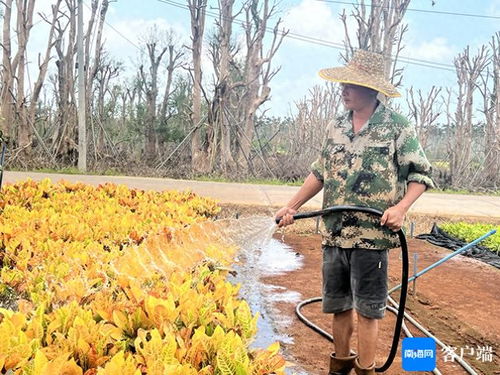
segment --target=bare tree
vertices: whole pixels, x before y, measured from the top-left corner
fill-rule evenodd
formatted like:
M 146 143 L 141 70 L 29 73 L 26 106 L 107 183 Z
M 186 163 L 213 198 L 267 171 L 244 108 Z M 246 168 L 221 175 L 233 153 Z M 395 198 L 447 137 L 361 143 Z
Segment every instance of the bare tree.
M 35 0 L 14 2 L 17 8 L 16 29 L 18 50 L 12 59 L 12 53 L 10 39 L 11 10 L 13 2 L 9 0 L 6 8 L 8 13 L 4 23 L 4 33 L 3 38 L 9 41 L 3 49 L 3 56 L 4 68 L 2 72 L 3 81 L 1 97 L 3 101 L 11 100 L 8 106 L 2 105 L 2 109 L 10 119 L 9 123 L 17 126 L 17 145 L 24 148 L 32 144 L 33 132 L 42 146 L 50 157 L 57 155 L 69 161 L 74 159 L 74 153 L 76 144 L 75 113 L 74 81 L 76 22 L 76 4 L 74 0 L 56 0 L 51 9 L 51 17 L 41 14 L 41 18 L 48 23 L 50 28 L 48 33 L 47 46 L 44 54 L 39 54 L 38 63 L 39 73 L 31 91 L 31 95 L 27 95 L 24 81 L 26 61 L 26 50 L 33 21 L 34 8 Z M 55 92 L 58 110 L 57 125 L 51 135 L 52 143 L 52 150 L 48 149 L 36 127 L 39 100 L 47 75 L 53 49 L 55 49 L 57 70 Z M 98 0 L 93 0 L 92 7 L 91 25 L 93 24 L 94 14 L 97 8 Z M 90 24 L 87 36 L 87 51 L 90 44 L 92 27 Z M 105 13 L 108 0 L 103 0 L 101 16 Z M 97 45 L 101 45 L 99 35 Z M 99 27 L 102 29 L 102 17 Z
M 155 158 L 157 154 L 158 138 L 158 129 L 160 122 L 167 122 L 167 114 L 168 102 L 171 91 L 172 82 L 174 70 L 179 67 L 179 60 L 184 54 L 175 47 L 175 36 L 172 30 L 165 33 L 160 30 L 155 26 L 150 31 L 145 40 L 148 60 L 148 72 L 145 72 L 144 65 L 140 65 L 139 72 L 142 82 L 141 87 L 144 93 L 146 101 L 145 126 L 145 153 L 148 160 Z M 159 70 L 166 55 L 168 60 L 166 66 L 167 73 L 165 89 L 161 97 L 159 93 Z M 160 99 L 160 105 L 157 104 Z
M 472 153 L 472 144 L 474 108 L 474 93 L 478 85 L 478 79 L 483 72 L 488 62 L 488 51 L 483 45 L 475 56 L 470 55 L 469 46 L 454 60 L 456 69 L 458 90 L 457 99 L 457 104 L 453 120 L 454 132 L 454 136 L 451 141 L 450 148 L 451 161 L 450 164 L 450 172 L 453 186 L 460 186 L 470 177 L 467 171 L 471 167 Z
M 342 56 L 346 62 L 348 61 L 356 48 L 382 53 L 385 59 L 385 70 L 386 78 L 390 80 L 396 87 L 401 84 L 402 76 L 402 70 L 396 67 L 398 57 L 403 47 L 402 42 L 404 34 L 407 30 L 407 26 L 401 23 L 411 0 L 372 0 L 367 6 L 364 0 L 360 0 L 359 5 L 355 5 L 352 15 L 356 21 L 358 26 L 357 31 L 357 48 L 352 42 L 348 31 L 347 22 L 347 16 L 344 10 L 341 17 L 345 30 L 345 52 Z M 367 7 L 371 8 L 367 12 Z
M 238 164 L 242 165 L 246 165 L 252 170 L 250 153 L 255 129 L 255 117 L 257 109 L 265 102 L 269 99 L 271 90 L 269 85 L 271 80 L 278 72 L 280 68 L 272 69 L 272 59 L 276 53 L 288 32 L 284 30 L 280 30 L 281 19 L 278 20 L 272 30 L 273 36 L 269 49 L 265 53 L 264 42 L 265 35 L 268 30 L 268 26 L 269 19 L 276 13 L 276 5 L 270 6 L 268 0 L 264 0 L 259 10 L 259 0 L 251 0 L 246 4 L 245 9 L 246 20 L 244 26 L 246 38 L 246 56 L 244 72 L 244 83 L 245 91 L 241 100 L 240 114 L 242 121 L 242 125 L 239 131 L 239 151 L 237 159 Z
M 57 69 L 55 94 L 57 101 L 57 119 L 55 132 L 52 135 L 52 152 L 59 158 L 71 163 L 76 161 L 77 149 L 76 109 L 75 86 L 75 76 L 74 72 L 76 49 L 76 28 L 77 5 L 75 0 L 65 0 L 66 7 L 66 11 L 61 11 L 63 17 L 57 19 L 55 28 L 56 32 L 56 37 L 54 46 L 56 51 L 57 56 L 56 65 Z
M 332 120 L 336 118 L 341 110 L 341 91 L 339 87 L 332 83 L 328 82 L 321 86 L 317 85 L 310 89 L 308 95 L 295 103 L 298 111 L 292 122 L 293 125 L 286 131 L 281 132 L 277 137 L 276 143 L 280 145 L 287 150 L 286 155 L 279 157 L 281 167 L 281 171 L 277 170 L 277 175 L 285 179 L 290 179 L 298 176 L 303 177 L 309 170 L 311 162 L 316 158 L 321 151 L 321 147 L 328 131 L 328 126 Z
M 203 35 L 204 35 L 207 0 L 188 0 L 188 4 L 191 16 L 191 37 L 192 43 L 191 48 L 193 60 L 192 74 L 193 78 L 192 111 L 192 117 L 193 135 L 191 144 L 192 162 L 192 169 L 195 171 L 206 171 L 208 167 L 208 156 L 203 144 L 201 124 L 202 120 L 201 115 L 202 76 L 201 64 L 202 54 Z
M 15 98 L 14 95 L 14 70 L 12 64 L 11 24 L 13 0 L 5 0 L 1 2 L 4 4 L 5 10 L 3 16 L 2 47 L 2 53 L 1 80 L 2 84 L 0 88 L 0 120 L 2 123 L 1 131 L 2 130 L 5 138 L 12 138 L 13 119 Z
M 17 50 L 14 56 L 13 55 L 10 30 L 13 4 L 12 0 L 6 0 L 4 3 L 5 8 L 3 28 L 3 55 L 1 99 L 2 115 L 6 123 L 4 132 L 13 139 L 15 139 L 18 146 L 28 151 L 28 147 L 31 143 L 31 131 L 30 126 L 27 121 L 27 99 L 25 96 L 25 75 L 27 46 L 30 32 L 33 25 L 33 17 L 35 0 L 16 1 L 16 22 Z M 13 134 L 12 124 L 17 127 L 17 134 Z
M 31 144 L 31 128 L 27 121 L 27 100 L 25 96 L 25 77 L 27 46 L 31 29 L 33 25 L 33 19 L 35 0 L 28 0 L 26 1 L 17 1 L 17 28 L 16 26 L 18 50 L 13 60 L 13 64 L 16 80 L 16 111 L 19 118 L 18 125 L 18 144 L 21 148 L 26 147 Z
M 497 32 L 492 38 L 489 45 L 491 53 L 490 67 L 489 65 L 486 72 L 482 77 L 482 84 L 478 86 L 483 98 L 483 111 L 485 118 L 484 149 L 484 183 L 498 190 L 500 183 L 500 175 L 498 172 L 500 168 L 500 32 Z M 491 84 L 488 79 L 491 79 Z
M 165 88 L 159 112 L 159 121 L 166 125 L 168 120 L 171 115 L 167 113 L 169 101 L 172 93 L 172 84 L 175 70 L 179 68 L 182 64 L 181 60 L 185 53 L 176 47 L 174 38 L 172 33 L 168 41 L 168 61 L 166 71 L 167 69 L 167 76 Z
M 410 119 L 413 119 L 420 142 L 424 150 L 427 146 L 430 132 L 441 114 L 441 110 L 442 104 L 437 101 L 438 96 L 442 89 L 432 86 L 431 90 L 426 95 L 422 95 L 421 89 L 415 94 L 412 86 L 409 90 L 406 99 L 410 112 Z
M 104 147 L 105 131 L 104 127 L 101 122 L 104 93 L 107 89 L 103 84 L 108 83 L 111 78 L 117 74 L 117 68 L 105 62 L 103 57 L 104 47 L 102 39 L 103 28 L 109 5 L 109 0 L 92 0 L 91 7 L 91 13 L 84 39 L 85 43 L 84 47 L 85 51 L 84 55 L 85 61 L 85 103 L 87 118 L 86 123 L 90 123 L 93 137 L 94 153 L 94 158 L 97 159 L 98 155 Z M 97 81 L 99 85 L 96 108 L 98 113 L 97 122 L 100 126 L 95 130 L 95 119 L 91 117 L 92 97 L 94 91 L 93 86 Z M 93 35 L 96 35 L 94 49 L 94 55 L 92 60 L 90 51 L 92 46 Z M 96 24 L 96 16 L 99 15 L 98 21 Z
M 105 127 L 105 122 L 112 120 L 108 113 L 112 113 L 116 105 L 118 94 L 116 88 L 110 83 L 114 78 L 118 77 L 122 68 L 120 63 L 114 61 L 107 57 L 107 54 L 102 54 L 100 58 L 100 63 L 93 80 L 93 90 L 90 105 L 91 112 L 90 121 L 92 137 L 92 143 L 94 151 L 94 160 L 96 161 L 110 153 L 103 155 L 104 150 L 107 149 L 116 155 L 116 151 Z M 106 98 L 107 93 L 110 96 L 108 104 L 109 110 L 105 110 Z
M 143 65 L 140 68 L 140 74 L 144 84 L 144 91 L 146 98 L 145 136 L 145 154 L 148 159 L 154 158 L 156 154 L 156 132 L 157 118 L 156 113 L 157 109 L 158 89 L 158 71 L 162 58 L 169 48 L 164 46 L 158 46 L 158 40 L 156 35 L 151 37 L 155 39 L 150 39 L 146 44 L 149 60 L 149 80 L 146 76 Z
M 236 97 L 234 89 L 243 86 L 242 80 L 234 75 L 235 56 L 238 51 L 237 47 L 231 43 L 233 21 L 241 11 L 233 13 L 234 0 L 219 0 L 219 17 L 216 21 L 217 30 L 210 44 L 210 52 L 216 77 L 215 87 L 213 94 L 213 98 L 209 107 L 208 118 L 208 122 L 213 130 L 209 148 L 210 152 L 210 170 L 214 170 L 217 154 L 220 159 L 220 169 L 226 173 L 235 169 L 235 164 L 233 156 L 232 147 L 235 131 L 235 125 L 230 116 L 236 117 L 233 107 Z
M 52 52 L 55 42 L 55 35 L 56 23 L 59 17 L 61 17 L 60 12 L 59 13 L 62 0 L 57 0 L 55 4 L 51 6 L 52 15 L 49 20 L 44 14 L 39 15 L 50 25 L 50 27 L 45 53 L 42 60 L 40 53 L 38 61 L 39 74 L 35 82 L 29 102 L 28 112 L 25 121 L 27 126 L 33 129 L 38 140 L 46 152 L 50 154 L 40 135 L 38 133 L 35 126 L 36 120 L 36 113 L 41 92 L 46 79 L 49 63 L 52 57 Z M 31 137 L 31 131 L 30 133 L 30 139 Z

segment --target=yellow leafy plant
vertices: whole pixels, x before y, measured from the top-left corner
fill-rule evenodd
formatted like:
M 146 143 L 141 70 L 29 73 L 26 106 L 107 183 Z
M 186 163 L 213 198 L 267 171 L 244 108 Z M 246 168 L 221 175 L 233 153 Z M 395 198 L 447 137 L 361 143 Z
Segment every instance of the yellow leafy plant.
M 142 375 L 141 371 L 137 368 L 137 364 L 132 355 L 127 355 L 122 351 L 120 351 L 111 358 L 104 366 L 97 371 L 97 375 Z
M 6 309 L 0 310 L 0 372 L 12 371 L 21 374 L 80 374 L 87 375 L 110 374 L 180 374 L 217 375 L 226 373 L 243 374 L 281 374 L 284 362 L 276 347 L 255 351 L 247 349 L 255 333 L 258 314 L 252 315 L 247 303 L 238 299 L 238 285 L 232 285 L 226 279 L 236 248 L 225 239 L 217 224 L 207 219 L 214 216 L 219 209 L 214 201 L 199 197 L 190 192 L 147 192 L 109 184 L 96 187 L 65 182 L 54 184 L 47 180 L 36 182 L 29 180 L 18 184 L 5 186 L 0 193 L 0 303 L 3 294 L 8 292 L 16 298 L 17 311 Z
M 37 350 L 32 365 L 26 368 L 22 375 L 51 375 L 55 374 L 68 375 L 83 375 L 83 371 L 81 367 L 77 365 L 74 359 L 70 359 L 68 354 L 60 356 L 50 361 L 41 350 Z

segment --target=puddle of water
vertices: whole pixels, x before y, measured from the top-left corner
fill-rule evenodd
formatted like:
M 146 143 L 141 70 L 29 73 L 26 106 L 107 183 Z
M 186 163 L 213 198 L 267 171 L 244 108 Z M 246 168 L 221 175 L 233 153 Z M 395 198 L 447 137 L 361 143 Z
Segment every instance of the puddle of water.
M 272 239 L 262 250 L 258 259 L 258 265 L 262 272 L 262 276 L 268 276 L 279 275 L 289 271 L 295 270 L 301 267 L 302 263 L 302 257 L 292 249 L 276 239 Z
M 240 252 L 237 264 L 233 265 L 238 275 L 230 278 L 230 282 L 241 283 L 240 296 L 247 301 L 253 313 L 259 312 L 260 316 L 257 324 L 258 332 L 250 347 L 255 348 L 259 347 L 264 348 L 277 341 L 284 344 L 293 344 L 293 339 L 286 332 L 292 321 L 293 317 L 282 314 L 274 307 L 277 302 L 299 303 L 302 299 L 301 294 L 276 285 L 266 284 L 261 281 L 263 277 L 281 274 L 300 268 L 302 264 L 302 257 L 285 244 L 273 238 L 269 238 L 268 241 L 262 242 L 260 247 L 252 246 L 248 243 L 245 249 Z M 287 369 L 286 374 L 308 375 L 301 369 L 295 366 Z
M 263 277 L 297 269 L 300 265 L 300 258 L 295 255 L 290 249 L 275 239 L 271 239 L 266 245 L 260 248 L 256 248 L 251 251 L 245 250 L 240 254 L 238 263 L 234 265 L 237 275 L 230 278 L 230 282 L 241 283 L 240 293 L 240 297 L 245 299 L 248 303 L 253 313 L 260 312 L 260 317 L 258 323 L 258 332 L 251 347 L 266 347 L 276 341 L 287 343 L 292 343 L 292 339 L 287 334 L 281 333 L 279 327 L 283 328 L 279 322 L 276 312 L 272 305 L 276 301 L 288 298 L 296 300 L 300 300 L 300 294 L 292 292 L 287 293 L 283 293 L 283 288 L 271 285 L 265 284 L 261 281 Z

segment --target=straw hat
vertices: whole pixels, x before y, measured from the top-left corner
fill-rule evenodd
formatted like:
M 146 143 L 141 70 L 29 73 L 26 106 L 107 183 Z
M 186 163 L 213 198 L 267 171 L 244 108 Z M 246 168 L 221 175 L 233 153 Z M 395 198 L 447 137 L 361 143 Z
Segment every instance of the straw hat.
M 384 70 L 384 63 L 383 56 L 380 54 L 363 50 L 357 50 L 347 65 L 343 67 L 339 67 L 322 69 L 319 73 L 321 77 L 329 81 L 345 83 L 357 85 L 373 89 L 389 97 L 397 97 L 401 96 L 394 86 L 390 82 L 385 79 Z

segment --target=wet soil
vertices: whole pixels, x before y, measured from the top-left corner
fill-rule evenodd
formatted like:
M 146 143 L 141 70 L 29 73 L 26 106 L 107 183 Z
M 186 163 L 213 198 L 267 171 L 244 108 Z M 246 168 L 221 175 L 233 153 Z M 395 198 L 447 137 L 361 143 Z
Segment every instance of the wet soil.
M 476 260 L 462 256 L 457 256 L 425 274 L 416 281 L 416 291 L 410 283 L 406 310 L 422 325 L 471 365 L 478 374 L 491 375 L 500 374 L 500 322 L 497 315 L 500 310 L 500 270 Z M 272 290 L 272 300 L 266 308 L 267 320 L 286 321 L 285 325 L 275 324 L 276 336 L 281 342 L 288 361 L 294 366 L 289 373 L 317 375 L 328 373 L 328 356 L 334 349 L 333 344 L 303 324 L 295 315 L 297 299 L 303 300 L 321 296 L 321 238 L 316 232 L 316 222 L 313 218 L 299 221 L 274 236 L 283 241 L 301 260 L 299 268 L 281 273 L 261 277 L 260 281 Z M 421 270 L 448 255 L 451 251 L 430 244 L 424 240 L 408 239 L 411 274 L 413 269 L 414 253 L 418 254 L 416 270 Z M 429 233 L 433 223 L 440 223 L 448 221 L 483 222 L 498 223 L 497 219 L 448 216 L 438 217 L 409 214 L 406 227 L 409 238 L 411 221 L 414 229 L 413 234 Z M 388 311 L 380 326 L 377 365 L 384 363 L 389 352 L 396 318 Z M 231 217 L 260 214 L 272 216 L 277 209 L 268 207 L 224 205 L 220 216 Z M 321 312 L 321 303 L 315 303 L 303 307 L 302 314 L 329 333 L 331 329 L 331 316 Z M 438 345 L 437 350 L 437 366 L 443 375 L 468 374 L 463 368 L 455 362 Z M 401 283 L 401 267 L 400 250 L 391 250 L 389 272 L 389 288 Z M 402 369 L 401 342 L 392 367 L 384 373 L 389 375 L 410 374 Z M 414 336 L 425 337 L 408 322 L 406 323 Z M 353 333 L 352 346 L 356 348 L 356 332 Z M 391 295 L 398 301 L 399 296 L 396 292 Z M 280 292 L 288 295 L 280 298 Z M 288 298 L 290 294 L 295 298 Z
M 456 348 L 456 353 L 469 363 L 478 373 L 487 375 L 500 374 L 500 360 L 498 354 L 500 347 L 500 323 L 496 315 L 500 309 L 500 296 L 497 289 L 500 284 L 500 271 L 473 259 L 457 256 L 416 280 L 416 292 L 408 296 L 407 311 L 446 345 Z M 300 293 L 303 300 L 321 295 L 321 237 L 316 234 L 305 236 L 286 234 L 284 240 L 290 246 L 303 258 L 301 268 L 281 275 L 266 277 L 263 281 L 268 284 L 282 287 L 285 291 L 294 291 Z M 281 302 L 277 301 L 274 305 L 282 315 L 293 317 L 286 330 L 293 340 L 293 343 L 285 343 L 284 347 L 291 360 L 311 375 L 328 373 L 328 357 L 333 348 L 333 344 L 307 327 L 294 316 L 295 303 Z M 413 269 L 413 252 L 418 254 L 418 270 L 423 269 L 447 255 L 449 251 L 420 240 L 409 239 L 410 269 Z M 380 324 L 379 347 L 377 361 L 378 366 L 384 363 L 390 348 L 396 316 L 388 312 Z M 331 316 L 321 312 L 321 303 L 315 303 L 304 307 L 302 311 L 306 317 L 325 330 L 330 332 Z M 444 351 L 437 349 L 438 369 L 445 375 L 467 374 L 460 366 L 450 360 Z M 398 285 L 401 279 L 401 263 L 399 250 L 393 250 L 390 255 L 389 278 L 390 287 Z M 409 374 L 402 369 L 400 348 L 392 366 L 385 374 Z M 480 348 L 491 347 L 494 353 L 491 359 L 480 354 Z M 424 336 L 408 323 L 410 329 L 415 336 Z M 353 347 L 356 347 L 356 331 L 353 338 Z

